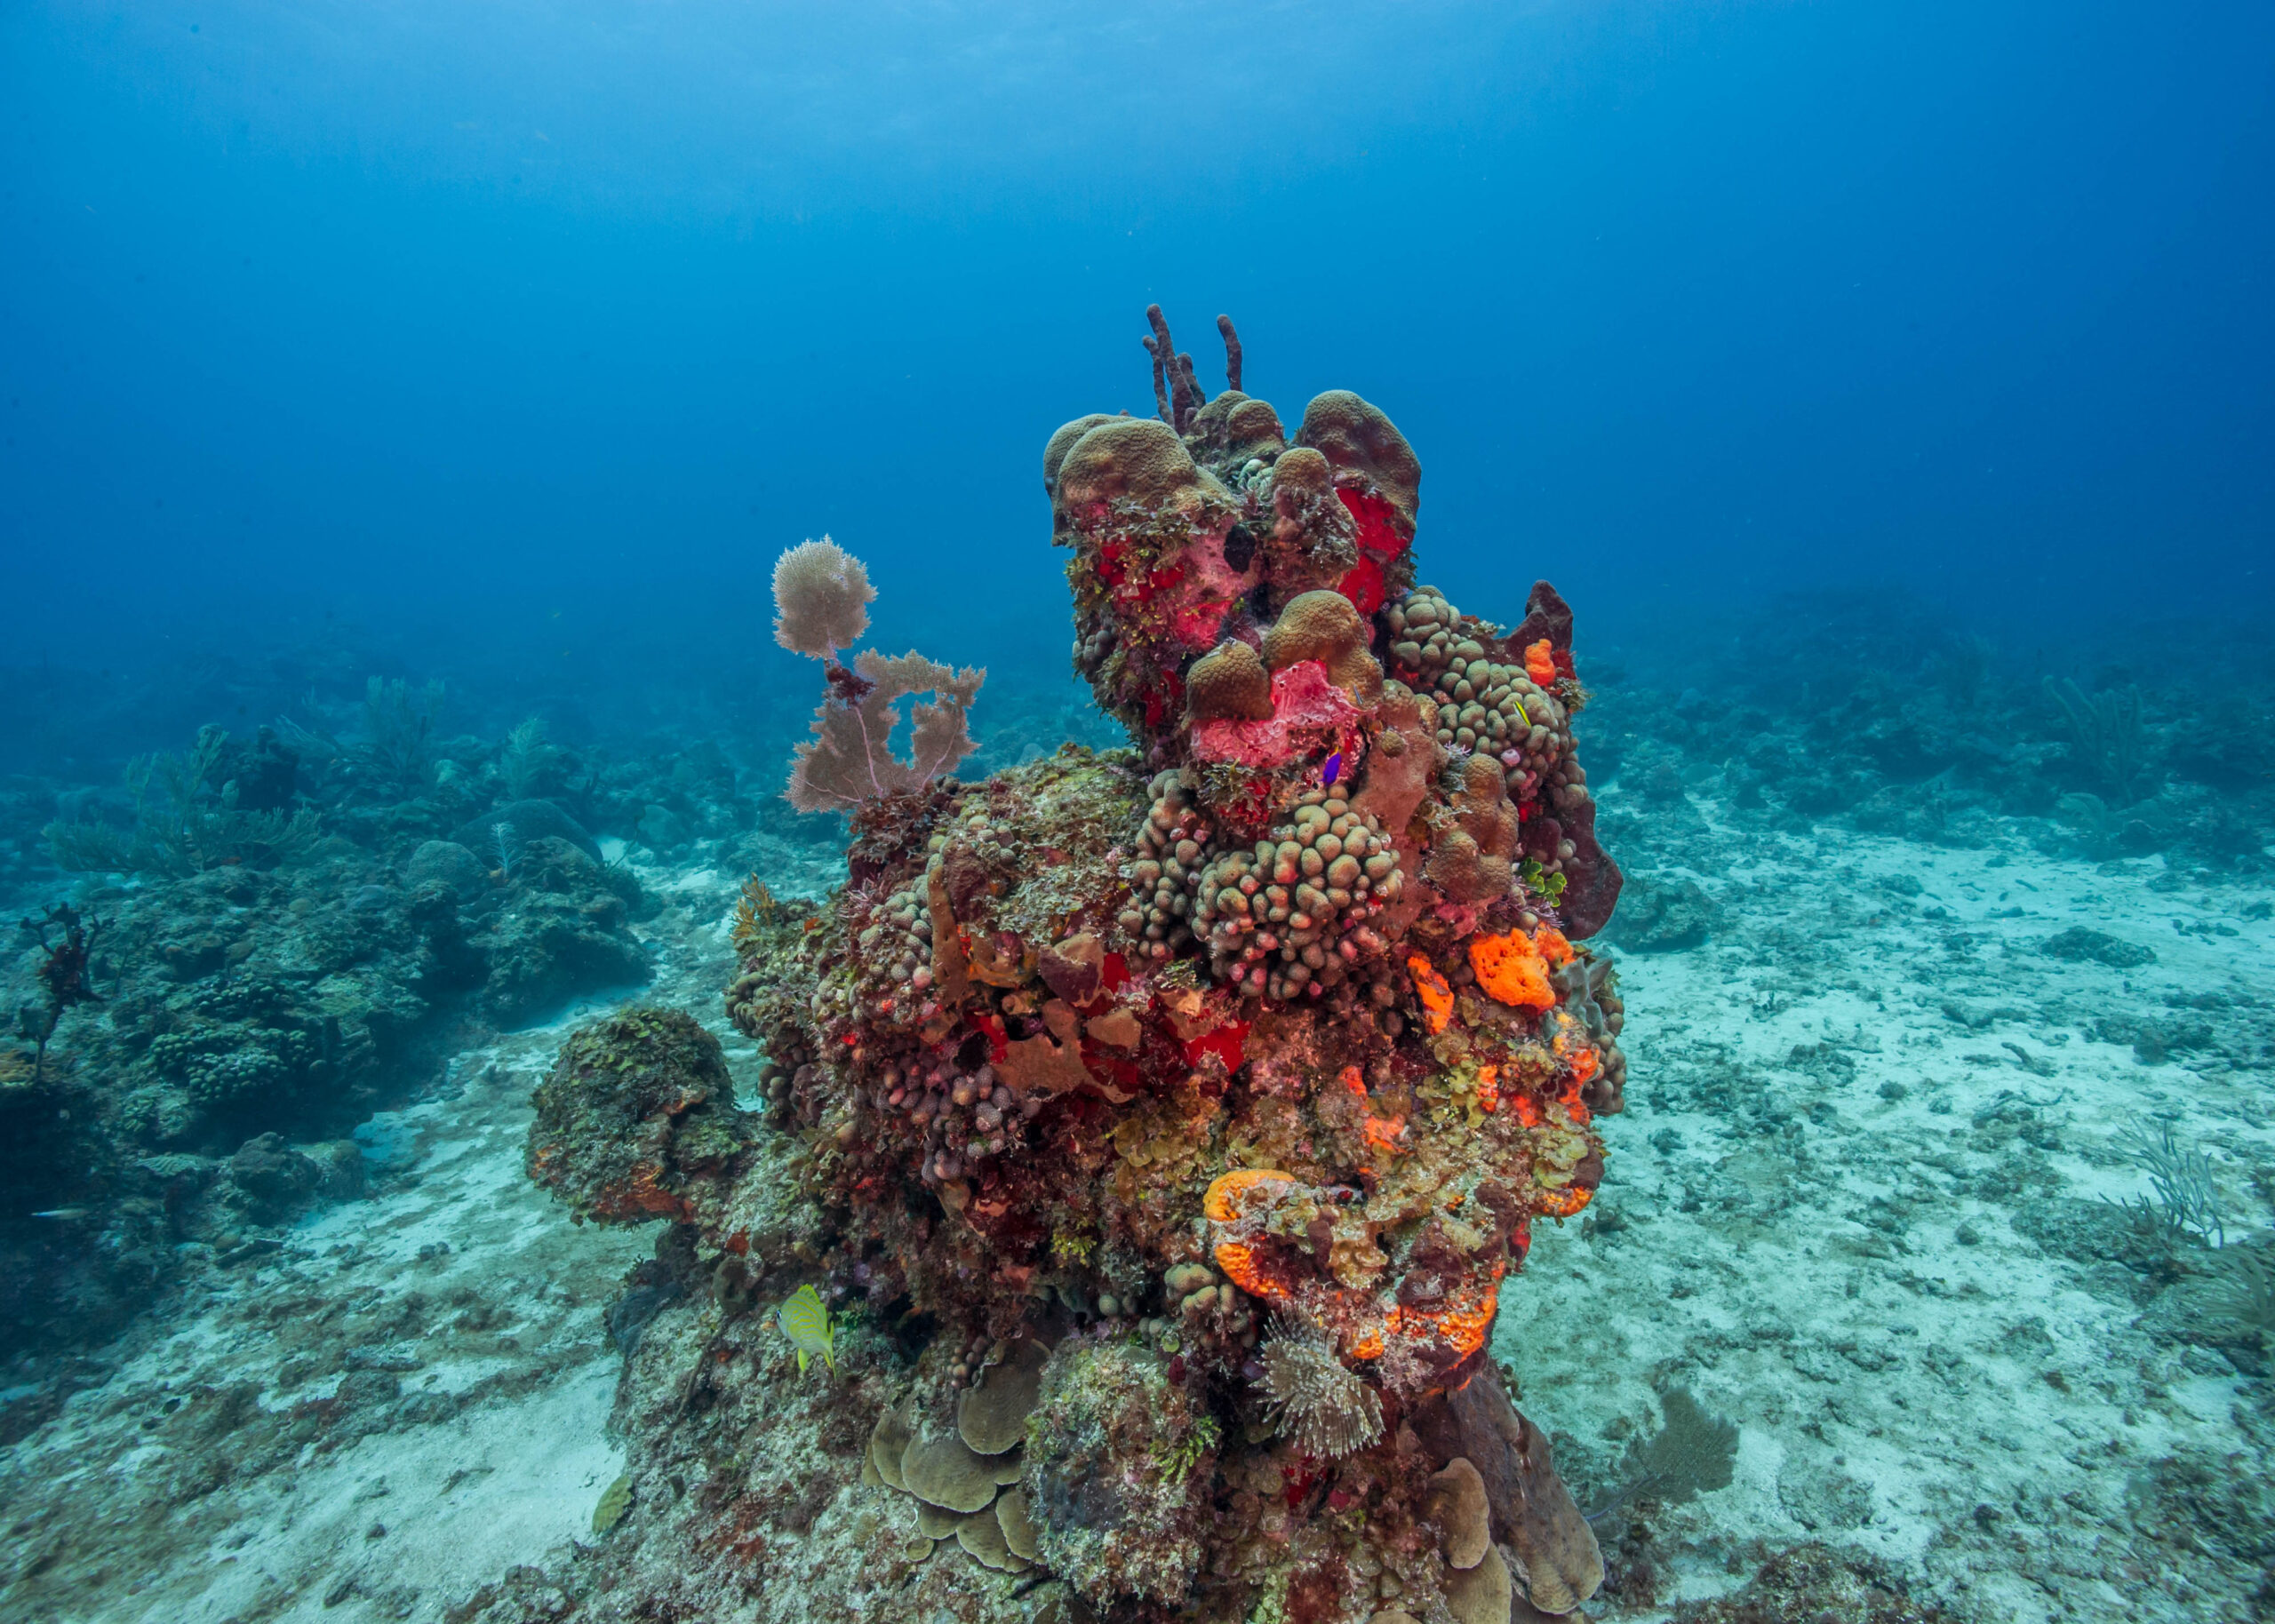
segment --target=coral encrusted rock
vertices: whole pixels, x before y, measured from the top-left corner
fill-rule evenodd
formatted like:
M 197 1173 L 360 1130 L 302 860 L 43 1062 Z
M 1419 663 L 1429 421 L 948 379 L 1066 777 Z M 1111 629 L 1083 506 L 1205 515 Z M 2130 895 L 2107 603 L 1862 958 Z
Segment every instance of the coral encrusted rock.
M 571 1046 L 540 1095 L 532 1168 L 583 1211 L 675 1219 L 659 1257 L 690 1278 L 729 1266 L 774 1301 L 810 1281 L 841 1325 L 836 1372 L 793 1390 L 782 1339 L 731 1310 L 682 1334 L 679 1374 L 640 1377 L 619 1412 L 693 1572 L 726 1573 L 766 1511 L 725 1466 L 796 1454 L 805 1410 L 778 1395 L 827 1389 L 841 1478 L 886 1558 L 829 1592 L 833 1616 L 1364 1620 L 1571 1612 L 1601 1581 L 1601 1559 L 1537 1432 L 1512 1405 L 1487 1346 L 1538 1223 L 1579 1214 L 1606 1172 L 1595 1117 L 1620 1106 L 1624 1011 L 1609 965 L 1586 945 L 1618 894 L 1573 731 L 1583 706 L 1569 607 L 1544 581 L 1513 628 L 1474 617 L 1414 578 L 1421 465 L 1384 411 L 1343 391 L 1313 401 L 1291 438 L 1266 403 L 1238 393 L 1238 338 L 1223 320 L 1235 390 L 1209 402 L 1157 310 L 1150 317 L 1160 418 L 1080 417 L 1050 438 L 1042 474 L 1074 598 L 1074 665 L 1130 743 L 1103 752 L 1073 745 L 972 784 L 941 776 L 881 784 L 849 806 L 848 883 L 826 899 L 777 898 L 754 881 L 738 919 L 729 1017 L 765 1052 L 766 1130 L 745 1126 L 706 1039 L 642 1012 Z
M 733 1087 L 717 1040 L 684 1012 L 635 1007 L 578 1031 L 564 1047 L 533 1099 L 537 1113 L 529 1134 L 528 1165 L 531 1176 L 569 1203 L 579 1218 L 623 1222 L 695 1215 L 698 1197 L 721 1188 L 720 1174 L 733 1169 L 755 1124 L 735 1107 Z

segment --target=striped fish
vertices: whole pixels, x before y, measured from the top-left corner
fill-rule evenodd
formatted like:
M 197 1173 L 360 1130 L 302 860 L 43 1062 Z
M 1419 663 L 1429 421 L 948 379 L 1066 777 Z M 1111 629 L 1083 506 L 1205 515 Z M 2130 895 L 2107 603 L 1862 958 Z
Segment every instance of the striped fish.
M 828 1311 L 813 1284 L 804 1284 L 778 1309 L 775 1318 L 778 1327 L 795 1349 L 800 1373 L 806 1372 L 810 1356 L 818 1352 L 834 1375 L 834 1335 Z

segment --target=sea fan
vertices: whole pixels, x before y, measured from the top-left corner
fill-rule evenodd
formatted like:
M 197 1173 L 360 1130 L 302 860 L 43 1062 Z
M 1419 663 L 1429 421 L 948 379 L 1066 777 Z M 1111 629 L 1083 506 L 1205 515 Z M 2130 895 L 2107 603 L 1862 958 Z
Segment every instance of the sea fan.
M 968 712 L 986 674 L 977 668 L 951 669 L 913 653 L 890 658 L 866 649 L 854 661 L 858 681 L 841 684 L 824 702 L 812 720 L 813 740 L 796 747 L 787 797 L 801 811 L 852 811 L 866 800 L 919 790 L 953 768 L 977 748 L 967 726 Z M 901 721 L 898 701 L 927 692 L 934 697 L 915 702 L 909 721 L 909 760 L 894 756 L 888 742 Z
M 1285 1314 L 1275 1317 L 1271 1333 L 1262 1346 L 1263 1382 L 1279 1432 L 1305 1453 L 1321 1459 L 1338 1458 L 1369 1446 L 1382 1434 L 1380 1397 L 1366 1381 L 1342 1364 L 1326 1333 L 1306 1318 Z
M 1596 1509 L 1585 1514 L 1592 1525 L 1634 1500 L 1647 1495 L 1670 1506 L 1726 1486 L 1732 1481 L 1739 1439 L 1737 1424 L 1707 1412 L 1687 1389 L 1672 1388 L 1660 1396 L 1664 1423 L 1656 1434 L 1630 1446 L 1624 1465 L 1624 1482 Z
M 836 658 L 867 626 L 866 605 L 876 596 L 861 562 L 826 537 L 786 552 L 777 562 L 773 580 L 778 643 L 823 661 L 828 687 L 812 723 L 813 740 L 797 747 L 786 796 L 799 810 L 852 812 L 866 801 L 922 789 L 978 749 L 968 729 L 968 715 L 986 673 L 941 665 L 912 652 L 896 658 L 866 649 L 846 665 Z M 910 760 L 901 760 L 890 750 L 891 737 L 906 725 Z M 917 698 L 906 715 L 899 702 Z
M 826 661 L 834 660 L 838 650 L 850 647 L 867 626 L 866 604 L 876 597 L 862 563 L 826 536 L 818 541 L 809 540 L 784 553 L 774 566 L 772 589 L 778 614 L 775 628 L 776 641 L 787 649 Z

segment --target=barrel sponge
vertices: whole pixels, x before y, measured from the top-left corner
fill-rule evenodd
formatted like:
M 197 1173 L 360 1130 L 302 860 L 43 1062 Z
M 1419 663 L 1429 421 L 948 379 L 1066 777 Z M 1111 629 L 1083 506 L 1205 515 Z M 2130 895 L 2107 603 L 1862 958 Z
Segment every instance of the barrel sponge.
M 1191 512 L 1203 505 L 1230 503 L 1229 492 L 1196 465 L 1175 431 L 1154 418 L 1115 418 L 1095 425 L 1074 440 L 1058 466 L 1055 501 L 1062 520 L 1074 508 L 1085 505 L 1128 498 L 1151 510 L 1175 506 Z
M 1381 665 L 1368 650 L 1370 629 L 1347 598 L 1334 590 L 1316 590 L 1299 594 L 1288 602 L 1264 640 L 1264 663 L 1275 672 L 1306 659 L 1316 659 L 1325 665 L 1329 680 L 1363 703 L 1372 705 L 1383 692 Z
M 1050 436 L 1044 452 L 1043 481 L 1046 496 L 1055 498 L 1061 466 L 1068 452 L 1080 439 L 1092 428 L 1117 420 L 1112 414 L 1092 413 L 1077 418 L 1063 426 Z
M 1255 649 L 1236 640 L 1228 640 L 1194 663 L 1186 674 L 1188 716 L 1194 722 L 1220 720 L 1266 720 L 1273 715 L 1270 675 Z
M 1315 448 L 1337 468 L 1354 470 L 1365 474 L 1411 525 L 1418 507 L 1419 463 L 1413 450 L 1386 415 L 1351 391 L 1333 390 L 1316 396 L 1306 408 L 1296 441 L 1299 446 Z

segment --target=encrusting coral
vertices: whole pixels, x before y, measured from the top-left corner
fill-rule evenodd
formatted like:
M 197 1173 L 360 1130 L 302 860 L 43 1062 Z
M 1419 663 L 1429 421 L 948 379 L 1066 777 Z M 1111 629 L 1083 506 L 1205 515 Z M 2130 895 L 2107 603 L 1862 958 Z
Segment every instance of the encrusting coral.
M 1224 321 L 1234 388 L 1209 401 L 1157 309 L 1148 313 L 1160 419 L 1090 415 L 1050 436 L 1043 472 L 1074 601 L 1074 664 L 1131 742 L 1103 753 L 1074 746 L 970 784 L 951 778 L 978 673 L 835 656 L 866 624 L 866 576 L 843 554 L 784 567 L 783 641 L 825 661 L 831 689 L 790 796 L 850 815 L 849 883 L 826 901 L 778 900 L 754 883 L 738 922 L 729 1017 L 767 1053 L 761 1082 L 777 1149 L 752 1150 L 706 1068 L 671 1047 L 635 1066 L 687 1084 L 632 1087 L 583 1112 L 621 1141 L 572 1149 L 555 1111 L 540 1118 L 541 1177 L 596 1215 L 670 1210 L 674 1268 L 773 1302 L 813 1282 L 838 1319 L 844 1403 L 859 1405 L 866 1478 L 915 1523 L 918 1557 L 951 1532 L 975 1562 L 876 1598 L 872 1617 L 999 1616 L 983 1568 L 1057 1587 L 1060 1618 L 1481 1618 L 1513 1604 L 1569 1613 L 1601 1580 L 1601 1561 L 1537 1434 L 1511 1405 L 1486 1344 L 1537 1220 L 1579 1213 L 1604 1174 L 1595 1115 L 1619 1108 L 1623 1013 L 1605 962 L 1585 947 L 1618 895 L 1570 728 L 1586 697 L 1572 665 L 1570 610 L 1544 581 L 1513 629 L 1469 617 L 1413 577 L 1420 464 L 1385 413 L 1342 391 L 1312 402 L 1290 442 L 1273 409 L 1238 392 L 1238 338 Z M 914 762 L 892 761 L 871 708 L 924 682 Z M 733 1369 L 733 1335 L 722 1325 L 704 1371 Z

